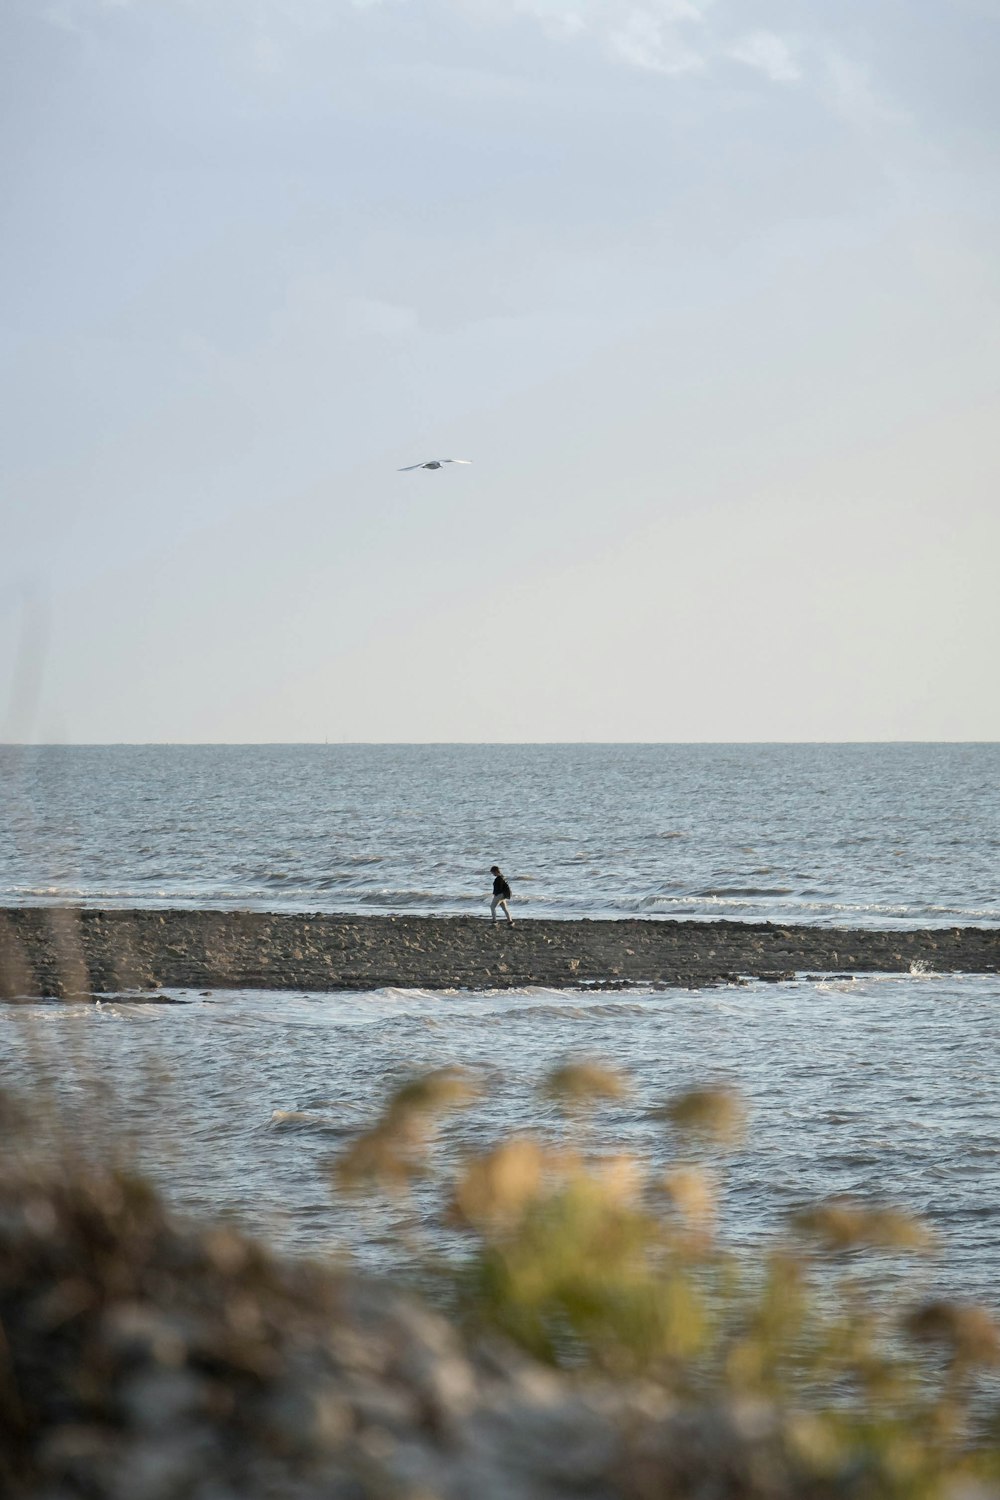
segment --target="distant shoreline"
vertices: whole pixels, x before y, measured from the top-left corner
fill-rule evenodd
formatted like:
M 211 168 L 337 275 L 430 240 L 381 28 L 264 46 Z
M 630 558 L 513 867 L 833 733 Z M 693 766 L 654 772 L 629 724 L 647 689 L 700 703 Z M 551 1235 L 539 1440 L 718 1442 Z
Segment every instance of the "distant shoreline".
M 0 999 L 63 997 L 166 988 L 235 989 L 288 989 L 324 992 L 392 987 L 438 989 L 516 989 L 531 985 L 555 988 L 701 987 L 747 978 L 781 980 L 803 973 L 906 973 L 915 967 L 931 972 L 1000 973 L 1000 930 L 980 927 L 886 930 L 676 920 L 519 920 L 513 930 L 480 917 L 301 915 L 240 911 L 0 907 Z

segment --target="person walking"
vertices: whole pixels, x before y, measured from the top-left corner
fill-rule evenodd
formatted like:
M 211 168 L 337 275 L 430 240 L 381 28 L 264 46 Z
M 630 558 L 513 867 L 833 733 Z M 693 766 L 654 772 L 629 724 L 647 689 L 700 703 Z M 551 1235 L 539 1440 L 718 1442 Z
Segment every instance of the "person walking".
M 493 925 L 496 925 L 498 907 L 502 909 L 505 915 L 509 926 L 515 926 L 507 904 L 511 897 L 511 890 L 507 881 L 498 867 L 494 865 L 489 872 L 494 876 L 493 893 L 491 904 L 491 914 Z

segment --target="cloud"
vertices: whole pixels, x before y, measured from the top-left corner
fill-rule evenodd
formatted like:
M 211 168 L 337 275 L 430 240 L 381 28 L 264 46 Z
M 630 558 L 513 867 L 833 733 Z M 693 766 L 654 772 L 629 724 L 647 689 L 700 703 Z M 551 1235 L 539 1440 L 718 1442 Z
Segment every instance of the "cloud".
M 835 48 L 826 48 L 826 68 L 829 92 L 835 111 L 850 124 L 864 133 L 875 133 L 887 125 L 896 126 L 906 123 L 909 117 L 876 87 L 868 69 Z
M 515 0 L 514 6 L 489 5 L 490 18 L 498 23 L 516 13 L 537 23 L 549 37 L 558 40 L 589 40 L 597 43 L 613 59 L 634 67 L 671 76 L 704 68 L 707 60 L 703 47 L 693 39 L 715 0 L 577 0 L 569 5 L 562 0 Z M 453 0 L 461 9 L 469 8 L 469 0 Z M 480 3 L 473 8 L 480 15 L 484 14 Z
M 801 74 L 789 43 L 767 29 L 735 32 L 724 0 L 437 0 L 433 9 L 446 15 L 450 12 L 469 25 L 501 28 L 520 21 L 535 25 L 550 41 L 572 45 L 589 45 L 614 63 L 667 77 L 708 72 L 713 64 L 728 57 L 755 69 L 773 83 L 791 83 Z M 255 69 L 268 74 L 282 70 L 302 44 L 329 34 L 352 13 L 360 26 L 374 10 L 396 10 L 401 16 L 427 5 L 427 0 L 291 0 L 257 0 L 249 7 L 244 0 L 217 0 L 209 14 L 224 17 L 249 34 L 249 60 Z M 158 11 L 192 15 L 190 0 L 48 0 L 42 14 L 52 25 L 81 32 L 124 9 L 150 14 Z
M 776 34 L 768 31 L 755 31 L 743 37 L 728 50 L 728 56 L 762 73 L 773 82 L 795 82 L 801 78 L 801 70 L 788 43 Z
M 612 52 L 626 62 L 640 68 L 669 75 L 701 70 L 707 62 L 702 52 L 689 44 L 681 33 L 681 22 L 702 19 L 696 12 L 675 17 L 662 15 L 651 9 L 637 10 L 630 13 L 623 25 L 611 31 L 609 39 Z
M 516 0 L 512 6 L 481 0 L 450 0 L 455 7 L 499 25 L 513 14 L 531 18 L 552 40 L 589 40 L 600 45 L 610 58 L 641 70 L 671 76 L 708 71 L 713 63 L 727 57 L 749 66 L 774 83 L 797 82 L 803 74 L 791 44 L 772 30 L 758 29 L 734 36 L 719 0 L 577 0 L 569 5 L 562 0 Z

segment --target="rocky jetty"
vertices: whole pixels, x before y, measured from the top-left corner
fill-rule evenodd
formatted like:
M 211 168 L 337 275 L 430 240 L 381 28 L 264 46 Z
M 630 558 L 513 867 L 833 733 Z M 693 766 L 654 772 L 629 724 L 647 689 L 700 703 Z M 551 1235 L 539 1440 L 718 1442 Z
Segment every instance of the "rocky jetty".
M 0 997 L 71 996 L 163 988 L 257 988 L 325 991 L 374 989 L 389 986 L 432 988 L 494 988 L 602 986 L 706 986 L 743 977 L 774 980 L 805 972 L 907 972 L 915 966 L 929 971 L 981 973 L 1000 972 L 1000 931 L 983 928 L 881 930 L 659 920 L 520 920 L 514 928 L 473 917 L 294 915 L 242 911 L 10 908 L 0 911 Z

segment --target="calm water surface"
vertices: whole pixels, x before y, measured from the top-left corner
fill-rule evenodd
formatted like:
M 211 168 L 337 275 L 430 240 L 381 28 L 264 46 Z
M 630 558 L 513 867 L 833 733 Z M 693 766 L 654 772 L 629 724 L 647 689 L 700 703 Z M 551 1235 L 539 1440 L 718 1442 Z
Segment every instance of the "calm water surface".
M 993 924 L 1000 921 L 1000 745 L 550 746 L 0 747 L 0 904 L 71 900 L 106 905 L 245 907 L 293 911 L 468 912 L 482 910 L 492 862 L 504 866 L 523 914 L 542 916 L 675 916 L 879 925 Z

